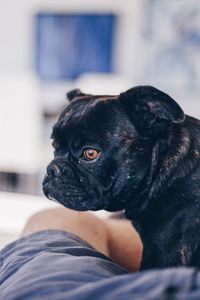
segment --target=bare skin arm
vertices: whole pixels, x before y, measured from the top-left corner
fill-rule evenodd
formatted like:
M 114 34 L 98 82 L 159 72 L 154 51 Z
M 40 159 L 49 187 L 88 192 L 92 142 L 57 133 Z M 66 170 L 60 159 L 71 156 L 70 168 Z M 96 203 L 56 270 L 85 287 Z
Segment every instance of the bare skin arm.
M 62 207 L 60 208 L 55 208 L 42 211 L 37 213 L 30 218 L 23 231 L 21 237 L 34 232 L 49 229 L 60 229 L 72 233 L 91 244 L 95 249 L 111 258 L 111 259 L 131 272 L 138 271 L 140 265 L 142 252 L 142 244 L 139 236 L 129 221 L 125 220 L 116 220 L 112 219 L 106 220 L 102 220 L 88 212 L 77 212 Z

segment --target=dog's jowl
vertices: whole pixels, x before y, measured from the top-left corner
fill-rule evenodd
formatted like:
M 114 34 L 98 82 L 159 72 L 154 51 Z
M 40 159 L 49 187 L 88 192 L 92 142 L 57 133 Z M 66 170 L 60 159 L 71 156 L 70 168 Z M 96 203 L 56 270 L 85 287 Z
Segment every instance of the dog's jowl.
M 53 129 L 52 138 L 55 151 L 53 161 L 49 164 L 43 185 L 45 195 L 50 199 L 54 199 L 69 208 L 81 211 L 105 209 L 109 211 L 125 210 L 125 216 L 131 220 L 141 236 L 144 248 L 141 269 L 180 266 L 200 266 L 200 121 L 185 115 L 180 107 L 170 96 L 150 86 L 137 86 L 117 96 L 97 96 L 84 94 L 79 90 L 75 90 L 69 93 L 69 99 L 70 103 L 61 114 Z

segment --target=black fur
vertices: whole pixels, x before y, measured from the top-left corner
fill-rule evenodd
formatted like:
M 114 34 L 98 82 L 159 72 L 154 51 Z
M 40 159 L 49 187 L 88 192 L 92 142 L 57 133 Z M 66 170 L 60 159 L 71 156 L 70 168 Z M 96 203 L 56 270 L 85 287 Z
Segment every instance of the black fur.
M 92 95 L 82 93 L 80 89 L 75 89 L 73 90 L 72 90 L 66 94 L 66 96 L 69 101 L 70 102 L 77 98 L 77 97 L 90 96 Z
M 82 94 L 80 91 L 62 113 L 54 127 L 52 136 L 55 149 L 55 159 L 49 164 L 43 186 L 44 192 L 48 198 L 56 200 L 68 207 L 77 210 L 91 210 L 106 209 L 110 211 L 125 210 L 125 216 L 131 220 L 141 236 L 144 248 L 141 269 L 183 266 L 200 266 L 200 125 L 200 121 L 185 115 L 177 103 L 166 94 L 150 86 L 138 86 L 127 91 L 118 96 L 94 96 Z M 82 156 L 85 147 L 93 147 L 100 151 L 99 157 L 93 161 L 85 161 Z

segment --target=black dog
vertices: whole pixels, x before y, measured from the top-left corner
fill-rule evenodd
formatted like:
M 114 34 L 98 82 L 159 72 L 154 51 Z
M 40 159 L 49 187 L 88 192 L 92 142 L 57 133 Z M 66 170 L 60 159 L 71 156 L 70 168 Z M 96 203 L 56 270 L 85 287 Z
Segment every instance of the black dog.
M 55 150 L 55 159 L 49 164 L 43 185 L 44 193 L 48 198 L 57 200 L 65 206 L 77 210 L 94 210 L 105 209 L 109 211 L 124 210 L 126 217 L 132 220 L 142 239 L 144 248 L 141 269 L 180 266 L 200 266 L 200 121 L 185 115 L 177 103 L 168 95 L 150 86 L 137 86 L 117 96 L 95 96 L 83 94 L 78 89 L 69 93 L 68 97 L 71 102 L 62 113 L 54 127 L 52 137 Z

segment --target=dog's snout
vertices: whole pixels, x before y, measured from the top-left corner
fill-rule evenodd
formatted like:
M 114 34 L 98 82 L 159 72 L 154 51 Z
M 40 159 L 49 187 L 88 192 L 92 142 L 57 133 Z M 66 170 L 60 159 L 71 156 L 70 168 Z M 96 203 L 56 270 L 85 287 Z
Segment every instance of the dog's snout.
M 54 164 L 53 165 L 49 165 L 47 168 L 47 172 L 49 176 L 53 176 L 58 177 L 61 175 L 61 172 L 58 166 Z

